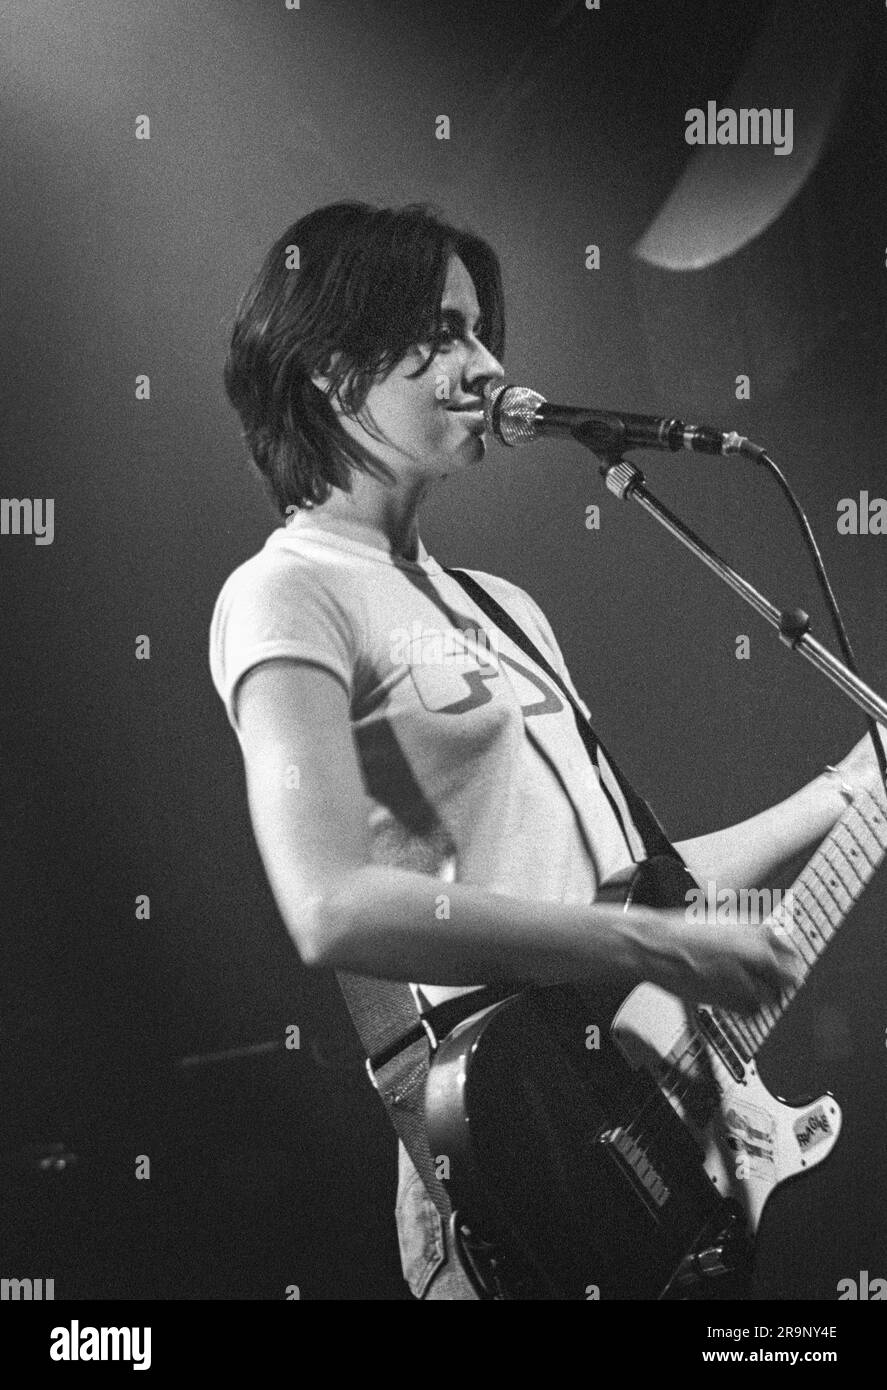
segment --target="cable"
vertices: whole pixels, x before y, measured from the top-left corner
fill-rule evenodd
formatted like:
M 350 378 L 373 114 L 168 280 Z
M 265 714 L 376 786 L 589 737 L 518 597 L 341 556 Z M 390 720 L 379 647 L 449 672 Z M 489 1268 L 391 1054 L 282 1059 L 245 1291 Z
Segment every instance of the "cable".
M 853 650 L 830 582 L 824 566 L 819 548 L 806 515 L 787 480 L 778 466 L 768 454 L 762 451 L 754 456 L 756 462 L 765 465 L 771 472 L 789 504 L 800 526 L 803 539 L 813 562 L 815 572 L 831 615 L 844 661 L 853 674 L 860 675 Z M 866 715 L 868 729 L 874 745 L 876 758 L 884 787 L 887 792 L 887 757 L 879 734 L 877 721 L 870 715 Z

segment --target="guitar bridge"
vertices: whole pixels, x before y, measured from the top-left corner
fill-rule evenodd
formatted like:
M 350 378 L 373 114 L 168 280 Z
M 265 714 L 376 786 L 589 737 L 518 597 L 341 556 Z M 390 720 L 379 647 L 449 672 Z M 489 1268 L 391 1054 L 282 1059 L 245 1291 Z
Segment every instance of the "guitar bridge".
M 655 1216 L 664 1207 L 671 1195 L 670 1191 L 640 1138 L 632 1135 L 630 1128 L 619 1126 L 602 1132 L 598 1141 L 606 1146 L 606 1151 L 623 1173 L 631 1182 L 636 1191 Z

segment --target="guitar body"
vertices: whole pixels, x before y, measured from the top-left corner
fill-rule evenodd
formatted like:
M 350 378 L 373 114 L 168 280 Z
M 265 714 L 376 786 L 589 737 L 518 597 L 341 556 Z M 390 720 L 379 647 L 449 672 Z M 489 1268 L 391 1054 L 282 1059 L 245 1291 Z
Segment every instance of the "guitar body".
M 464 1242 L 482 1296 L 552 1299 L 653 1299 L 663 1297 L 734 1296 L 751 1269 L 752 1240 L 768 1198 L 778 1184 L 815 1166 L 832 1150 L 840 1130 L 841 1114 L 830 1094 L 796 1106 L 770 1095 L 758 1074 L 750 1048 L 742 1048 L 713 1010 L 697 1009 L 651 984 L 641 984 L 622 1002 L 571 985 L 528 989 L 467 1019 L 443 1040 L 433 1057 L 425 1096 L 431 1154 L 449 1159 L 446 1184 Z M 623 881 L 601 889 L 600 898 L 684 909 L 693 880 L 678 860 L 650 859 Z

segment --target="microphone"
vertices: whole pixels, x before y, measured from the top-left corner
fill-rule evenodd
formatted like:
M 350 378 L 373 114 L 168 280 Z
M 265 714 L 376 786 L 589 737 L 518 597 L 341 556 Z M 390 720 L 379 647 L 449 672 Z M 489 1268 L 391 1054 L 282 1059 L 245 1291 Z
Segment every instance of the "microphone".
M 715 455 L 742 454 L 758 462 L 766 450 L 735 432 L 723 432 L 704 425 L 688 425 L 679 419 L 598 410 L 590 407 L 561 406 L 549 403 L 541 394 L 529 388 L 513 385 L 500 385 L 485 392 L 484 415 L 487 429 L 503 444 L 514 447 L 532 443 L 544 437 L 569 437 L 608 457 L 634 449 L 677 451 L 681 449 Z

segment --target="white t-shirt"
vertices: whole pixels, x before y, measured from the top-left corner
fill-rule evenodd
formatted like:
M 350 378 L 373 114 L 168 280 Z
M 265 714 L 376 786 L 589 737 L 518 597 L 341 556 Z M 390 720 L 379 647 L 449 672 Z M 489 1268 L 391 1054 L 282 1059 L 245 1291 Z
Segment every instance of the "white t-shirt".
M 353 733 L 366 789 L 373 862 L 415 870 L 520 898 L 591 903 L 598 883 L 645 854 L 643 844 L 603 755 L 599 755 L 606 785 L 619 813 L 617 818 L 588 758 L 572 710 L 548 676 L 500 631 L 420 544 L 418 560 L 410 562 L 297 516 L 271 533 L 261 551 L 234 570 L 219 593 L 210 627 L 210 664 L 213 681 L 238 736 L 234 699 L 240 679 L 263 660 L 289 656 L 331 671 L 349 694 Z M 502 578 L 469 571 L 524 629 L 575 695 L 558 644 L 541 609 L 523 590 Z M 424 990 L 430 1003 L 460 990 Z

